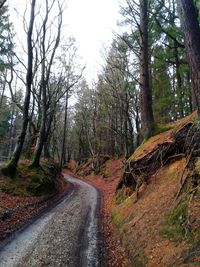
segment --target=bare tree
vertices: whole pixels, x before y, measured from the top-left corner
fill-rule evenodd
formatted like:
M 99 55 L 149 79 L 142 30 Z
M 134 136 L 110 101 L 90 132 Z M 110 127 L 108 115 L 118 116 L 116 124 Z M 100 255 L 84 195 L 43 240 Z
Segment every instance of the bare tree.
M 4 5 L 6 1 L 7 0 L 1 0 L 0 3 L 0 7 L 1 9 Z
M 27 64 L 26 83 L 26 91 L 23 108 L 23 122 L 20 135 L 19 135 L 17 143 L 14 151 L 10 161 L 7 166 L 3 169 L 4 173 L 10 175 L 14 175 L 16 171 L 17 166 L 22 150 L 26 134 L 29 118 L 28 120 L 29 114 L 29 109 L 31 93 L 32 84 L 33 72 L 33 52 L 32 39 L 33 31 L 35 16 L 35 12 L 36 0 L 32 0 L 31 5 L 31 11 L 29 25 L 27 35 L 27 56 L 28 56 L 27 60 L 28 60 Z
M 58 6 L 59 10 L 58 19 L 57 32 L 56 36 L 54 40 L 47 40 L 47 33 L 48 29 L 49 15 L 55 2 L 55 0 L 50 3 L 46 0 L 45 3 L 45 7 L 46 13 L 42 23 L 41 31 L 42 33 L 40 47 L 39 47 L 41 55 L 41 78 L 40 82 L 39 91 L 41 94 L 41 99 L 39 99 L 41 107 L 41 120 L 39 134 L 33 158 L 31 165 L 33 167 L 39 166 L 40 159 L 44 144 L 46 140 L 47 136 L 47 113 L 50 103 L 48 103 L 48 98 L 49 84 L 52 67 L 55 56 L 56 51 L 59 45 L 61 36 L 62 16 L 63 11 L 59 1 Z M 49 43 L 53 43 L 53 45 L 50 56 L 49 55 L 49 62 L 47 58 L 47 53 L 49 53 Z M 51 123 L 52 119 L 48 122 Z

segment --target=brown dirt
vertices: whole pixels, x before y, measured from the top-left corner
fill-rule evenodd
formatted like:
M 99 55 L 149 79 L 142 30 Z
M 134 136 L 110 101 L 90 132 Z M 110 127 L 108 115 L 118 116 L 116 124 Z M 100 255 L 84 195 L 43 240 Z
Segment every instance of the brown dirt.
M 114 211 L 118 220 L 121 224 L 120 229 L 122 233 L 122 238 L 123 244 L 126 248 L 132 261 L 133 266 L 146 266 L 150 267 L 161 266 L 194 266 L 189 264 L 185 265 L 181 263 L 186 252 L 190 249 L 191 245 L 185 241 L 175 242 L 163 237 L 158 233 L 165 214 L 173 207 L 176 193 L 177 193 L 179 186 L 179 180 L 186 163 L 186 159 L 184 158 L 160 169 L 157 174 L 152 176 L 148 185 L 144 186 L 140 189 L 138 201 L 135 204 L 135 194 L 133 194 L 125 201 L 116 207 Z M 199 205 L 196 204 L 196 218 L 199 218 L 200 212 Z M 198 265 L 198 258 L 194 259 L 194 264 Z M 199 220 L 195 220 L 198 226 L 195 227 L 200 227 Z M 191 209 L 193 211 L 194 204 Z M 194 217 L 194 211 L 192 213 Z

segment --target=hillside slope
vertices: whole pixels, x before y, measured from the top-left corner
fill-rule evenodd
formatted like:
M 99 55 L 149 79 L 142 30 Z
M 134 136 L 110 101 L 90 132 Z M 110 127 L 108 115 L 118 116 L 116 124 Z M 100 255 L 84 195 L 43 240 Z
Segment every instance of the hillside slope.
M 125 171 L 118 185 L 116 195 L 116 205 L 113 211 L 112 218 L 114 223 L 119 231 L 123 245 L 127 250 L 133 266 L 200 266 L 200 152 L 200 134 L 198 121 L 196 119 L 196 113 L 193 114 L 171 125 L 172 129 L 151 138 L 139 147 L 126 163 Z

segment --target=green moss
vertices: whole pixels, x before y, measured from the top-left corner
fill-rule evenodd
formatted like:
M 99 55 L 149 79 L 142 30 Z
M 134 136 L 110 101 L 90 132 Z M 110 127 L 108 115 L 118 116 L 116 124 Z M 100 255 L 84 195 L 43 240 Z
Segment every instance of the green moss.
M 194 121 L 194 124 L 199 131 L 200 129 L 200 119 L 198 118 L 197 117 Z
M 199 198 L 200 198 L 200 187 L 199 185 L 196 189 L 195 195 Z
M 0 191 L 3 192 L 16 196 L 26 196 L 39 195 L 50 194 L 55 193 L 57 189 L 56 188 L 55 177 L 59 174 L 59 170 L 55 164 L 51 163 L 45 163 L 41 166 L 43 167 L 35 168 L 31 168 L 26 164 L 19 164 L 16 174 L 11 178 L 8 177 L 4 179 L 4 180 L 0 185 Z
M 115 198 L 116 204 L 119 205 L 127 200 L 132 193 L 133 193 L 131 189 L 132 188 L 126 187 L 124 186 L 123 188 L 117 191 Z
M 14 190 L 14 188 L 5 186 L 6 185 L 2 185 L 1 187 L 0 185 L 0 192 L 6 193 L 9 194 L 13 194 Z
M 18 179 L 14 178 L 16 179 L 9 179 L 5 184 L 1 184 L 0 187 L 0 192 L 6 193 L 11 195 L 14 196 L 28 196 L 33 195 L 29 193 L 26 186 L 27 182 L 25 184 Z
M 118 214 L 116 210 L 113 210 L 112 214 L 111 215 L 112 221 L 115 226 L 119 232 L 121 240 L 121 241 L 126 249 L 127 246 L 126 241 L 127 239 L 125 231 L 123 226 L 127 221 L 127 219 L 125 218 L 121 218 Z M 142 267 L 147 266 L 147 258 L 142 247 L 139 249 L 135 250 L 129 254 L 129 257 L 133 265 L 133 266 Z
M 51 193 L 55 192 L 55 187 L 54 178 L 47 168 L 46 170 L 43 166 L 43 168 L 39 167 L 41 168 L 31 168 L 31 170 L 29 170 L 29 174 L 31 175 L 31 182 L 28 188 L 28 190 L 36 195 L 39 195 Z
M 168 214 L 166 214 L 162 223 L 160 226 L 159 232 L 162 237 L 167 238 L 173 241 L 181 241 L 191 238 L 190 233 L 188 230 L 187 224 L 188 218 L 188 203 L 187 199 L 180 201 Z
M 130 254 L 130 259 L 133 265 L 134 266 L 139 267 L 143 267 L 147 266 L 147 258 L 144 252 L 144 249 L 141 248 L 135 251 L 134 252 L 131 256 Z
M 107 165 L 105 165 L 103 169 L 103 178 L 108 178 L 110 175 L 109 169 Z
M 155 125 L 154 134 L 154 135 L 158 135 L 159 134 L 167 131 L 173 128 L 174 127 L 167 125 L 163 125 L 158 123 Z
M 3 167 L 1 170 L 2 174 L 4 174 L 6 176 L 13 178 L 15 176 L 16 172 L 16 166 L 14 165 L 10 162 L 6 165 L 8 166 Z
M 124 225 L 125 221 L 125 219 L 120 219 L 116 211 L 113 211 L 111 215 L 112 221 L 116 228 L 120 231 L 122 231 L 122 226 Z

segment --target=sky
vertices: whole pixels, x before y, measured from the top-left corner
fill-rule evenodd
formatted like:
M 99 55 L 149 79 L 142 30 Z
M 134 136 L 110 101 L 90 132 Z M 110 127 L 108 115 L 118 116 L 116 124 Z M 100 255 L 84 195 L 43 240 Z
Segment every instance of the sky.
M 113 30 L 116 30 L 116 26 L 118 15 L 119 8 L 118 4 L 118 0 L 71 0 L 69 4 L 68 15 L 69 13 L 69 27 L 74 34 L 75 38 L 79 41 L 80 45 L 80 51 L 83 56 L 86 60 L 88 64 L 88 70 L 87 68 L 88 75 L 93 76 L 93 72 L 95 74 L 97 69 L 101 62 L 101 52 L 102 48 L 110 43 L 112 39 L 112 34 Z
M 77 42 L 79 49 L 79 53 L 82 58 L 83 64 L 86 63 L 85 76 L 90 83 L 94 78 L 95 80 L 97 74 L 100 69 L 101 64 L 103 63 L 101 54 L 104 46 L 108 46 L 111 42 L 113 34 L 113 31 L 117 31 L 117 20 L 119 17 L 119 5 L 118 0 L 66 0 L 67 4 L 67 8 L 65 12 L 64 19 L 64 23 L 65 25 L 63 34 L 67 36 L 73 35 Z M 14 10 L 14 7 L 21 15 L 26 6 L 27 0 L 10 0 L 11 9 L 10 10 L 11 14 L 11 18 L 14 22 L 16 31 L 19 36 L 19 39 L 21 39 L 23 28 L 21 19 Z

